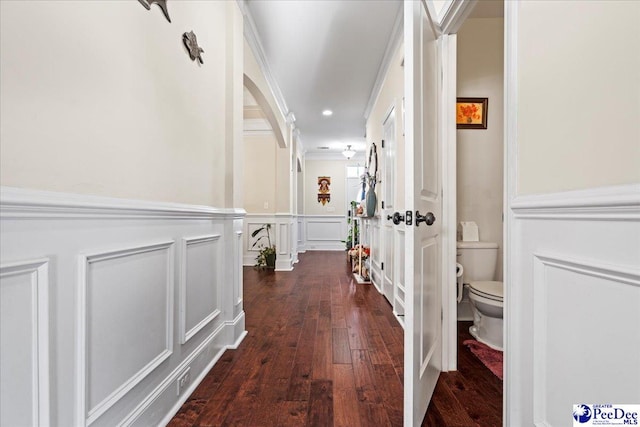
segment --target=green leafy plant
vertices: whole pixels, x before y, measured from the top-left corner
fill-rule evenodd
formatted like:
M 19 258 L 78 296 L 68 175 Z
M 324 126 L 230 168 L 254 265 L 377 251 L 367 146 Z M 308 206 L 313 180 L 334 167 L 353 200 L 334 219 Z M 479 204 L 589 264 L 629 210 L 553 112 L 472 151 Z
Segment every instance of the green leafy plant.
M 272 244 L 270 236 L 271 224 L 263 224 L 261 227 L 253 231 L 251 235 L 252 238 L 257 238 L 251 246 L 252 249 L 259 248 L 259 253 L 257 257 L 255 266 L 260 267 L 275 268 L 276 252 L 276 246 Z
M 353 220 L 352 217 L 355 213 L 357 208 L 357 202 L 351 201 L 350 206 L 351 204 L 351 210 L 352 214 L 348 217 L 347 222 L 349 228 L 348 233 L 346 239 L 341 241 L 345 244 L 347 252 L 349 250 L 359 243 L 358 238 L 359 234 L 358 227 L 358 222 Z M 355 242 L 352 241 L 352 237 L 355 237 Z

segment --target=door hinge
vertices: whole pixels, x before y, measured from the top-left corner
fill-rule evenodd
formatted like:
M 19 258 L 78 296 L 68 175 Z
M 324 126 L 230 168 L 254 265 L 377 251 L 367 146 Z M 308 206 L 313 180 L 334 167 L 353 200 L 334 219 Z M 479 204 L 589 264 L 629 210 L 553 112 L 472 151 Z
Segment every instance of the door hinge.
M 384 270 L 384 262 L 382 262 L 381 265 L 381 270 Z
M 385 142 L 383 139 L 381 142 L 381 147 L 384 148 L 385 148 Z

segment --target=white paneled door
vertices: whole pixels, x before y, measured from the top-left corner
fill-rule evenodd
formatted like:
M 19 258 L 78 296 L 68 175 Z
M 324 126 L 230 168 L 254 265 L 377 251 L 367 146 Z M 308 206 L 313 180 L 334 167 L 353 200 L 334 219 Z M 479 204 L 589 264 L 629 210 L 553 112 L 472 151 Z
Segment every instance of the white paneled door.
M 405 321 L 405 365 L 404 414 L 406 426 L 420 426 L 425 414 L 442 366 L 441 338 L 442 310 L 441 298 L 442 216 L 440 146 L 438 129 L 439 117 L 438 110 L 441 86 L 441 65 L 437 30 L 423 2 L 405 1 L 404 23 L 405 27 L 405 110 L 406 129 L 405 172 L 406 176 L 405 249 L 405 284 L 406 288 Z
M 395 109 L 392 108 L 386 118 L 383 124 L 383 143 L 381 148 L 384 165 L 383 187 L 384 191 L 384 209 L 382 209 L 383 257 L 382 282 L 383 294 L 394 307 L 395 313 L 394 296 L 394 256 L 397 252 L 397 248 L 395 247 L 394 228 L 397 228 L 391 220 L 395 207 L 393 195 L 393 180 L 395 171 L 392 166 L 395 159 L 394 151 L 395 143 Z

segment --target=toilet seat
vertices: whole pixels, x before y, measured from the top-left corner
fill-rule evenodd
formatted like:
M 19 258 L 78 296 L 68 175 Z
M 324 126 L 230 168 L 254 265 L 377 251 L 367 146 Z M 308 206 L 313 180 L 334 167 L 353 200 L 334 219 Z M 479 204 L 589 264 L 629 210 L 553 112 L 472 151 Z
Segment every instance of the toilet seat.
M 469 283 L 469 291 L 472 293 L 484 298 L 494 301 L 502 303 L 503 301 L 504 290 L 503 287 L 503 282 L 495 281 L 476 281 Z

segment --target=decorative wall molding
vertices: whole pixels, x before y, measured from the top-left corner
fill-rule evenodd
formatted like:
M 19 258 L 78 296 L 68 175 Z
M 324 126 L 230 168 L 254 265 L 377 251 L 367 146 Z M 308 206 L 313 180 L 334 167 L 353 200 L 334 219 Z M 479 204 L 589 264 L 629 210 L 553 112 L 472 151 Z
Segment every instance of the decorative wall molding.
M 515 197 L 511 203 L 511 208 L 514 212 L 516 218 L 561 219 L 599 219 L 622 220 L 640 220 L 640 183 L 627 185 L 604 187 L 582 190 L 536 195 Z
M 245 0 L 236 0 L 244 17 L 244 35 L 247 42 L 250 47 L 273 96 L 283 118 L 287 117 L 290 112 L 285 99 L 274 77 L 267 59 L 263 45 L 255 24 L 252 14 Z
M 245 211 L 241 209 L 222 209 L 205 206 L 170 203 L 123 199 L 106 197 L 44 191 L 6 187 L 0 187 L 0 217 L 4 219 L 15 218 L 41 218 L 100 219 L 198 219 L 224 218 L 231 219 L 244 217 Z
M 305 250 L 345 250 L 345 245 L 342 241 L 346 239 L 347 229 L 346 216 L 342 215 L 302 215 L 304 223 L 303 237 Z
M 77 318 L 77 352 L 78 362 L 76 375 L 77 385 L 78 425 L 90 425 L 120 400 L 134 387 L 152 372 L 173 353 L 173 308 L 174 280 L 174 241 L 161 242 L 83 255 L 79 257 L 80 263 L 79 268 Z M 92 341 L 89 336 L 89 322 L 93 313 L 88 308 L 91 282 L 89 277 L 92 265 L 113 260 L 126 258 L 153 252 L 163 252 L 166 259 L 165 308 L 165 314 L 164 349 L 151 359 L 132 376 L 126 380 L 103 399 L 92 407 L 89 400 L 89 393 L 91 377 L 88 373 L 91 368 L 89 361 L 89 342 Z
M 234 288 L 233 301 L 236 306 L 242 304 L 243 300 L 242 266 L 243 252 L 243 246 L 242 241 L 243 231 L 236 231 L 235 234 L 234 245 L 235 253 L 237 257 L 236 262 L 234 268 Z
M 478 0 L 452 0 L 442 15 L 439 19 L 440 24 L 443 34 L 456 34 L 462 25 L 473 10 Z
M 383 84 L 385 80 L 392 63 L 393 59 L 403 40 L 404 31 L 403 20 L 404 8 L 401 6 L 395 19 L 394 25 L 377 74 L 376 79 L 364 112 L 365 121 L 367 121 L 377 101 L 382 90 Z
M 23 307 L 24 312 L 31 313 L 30 322 L 31 326 L 30 349 L 17 349 L 23 357 L 30 358 L 31 372 L 30 384 L 31 410 L 31 425 L 37 426 L 41 425 L 48 426 L 51 422 L 49 416 L 49 294 L 49 258 L 38 259 L 4 264 L 0 265 L 0 294 L 2 294 L 3 281 L 18 276 L 25 276 L 26 283 L 30 288 L 31 299 L 29 307 Z M 2 408 L 9 413 L 3 414 L 3 420 L 14 422 L 10 417 L 12 413 L 11 409 Z M 10 319 L 3 318 L 0 328 L 4 329 L 10 325 Z M 27 378 L 17 378 L 15 382 L 25 382 Z M 7 383 L 7 378 L 3 378 L 3 383 Z M 3 388 L 3 392 L 10 392 Z M 4 338 L 2 344 L 6 344 Z
M 0 188 L 0 258 L 0 273 L 13 266 L 48 261 L 39 270 L 38 283 L 51 297 L 38 308 L 39 346 L 29 345 L 39 352 L 39 422 L 26 422 L 35 425 L 124 425 L 132 407 L 141 410 L 135 415 L 138 425 L 158 425 L 180 399 L 186 398 L 185 391 L 196 387 L 203 371 L 223 348 L 237 346 L 246 334 L 242 298 L 242 239 L 244 214 L 242 210 L 130 200 L 9 188 Z M 216 236 L 219 254 L 218 300 L 219 314 L 184 345 L 180 345 L 180 298 L 173 282 L 180 279 L 181 254 L 176 249 L 176 243 L 195 239 Z M 20 341 L 28 340 L 31 310 L 2 310 L 3 324 L 23 325 Z M 3 378 L 3 386 L 11 385 L 15 399 L 31 395 L 32 387 L 27 363 L 14 386 Z M 2 286 L 10 282 L 24 303 L 31 306 L 28 290 L 29 277 L 2 276 Z M 175 378 L 167 377 L 180 367 L 190 368 L 191 384 L 177 396 Z M 20 424 L 31 418 L 31 399 L 23 399 L 27 409 L 16 404 L 21 413 Z M 218 329 L 215 339 L 198 354 L 193 353 Z M 148 394 L 162 384 L 169 385 L 155 398 Z M 0 350 L 2 358 L 14 355 L 4 345 Z M 189 254 L 192 261 L 202 255 L 199 249 Z M 49 399 L 48 390 L 55 390 L 57 398 Z M 57 350 L 46 357 L 47 345 Z M 187 329 L 195 325 L 199 312 Z M 3 405 L 8 394 L 3 393 Z
M 217 362 L 227 349 L 236 349 L 246 334 L 246 331 L 237 341 L 230 345 L 223 345 L 220 349 L 220 343 L 225 331 L 239 323 L 244 319 L 244 313 L 231 321 L 227 321 L 221 324 L 204 340 L 178 365 L 174 369 L 140 404 L 118 424 L 123 427 L 134 425 L 144 413 L 150 409 L 161 397 L 163 393 L 175 393 L 174 388 L 176 382 L 180 374 L 187 368 L 192 365 L 207 352 L 216 351 L 211 360 L 192 383 L 190 387 L 184 391 L 181 398 L 158 425 L 167 425 L 170 421 Z
M 244 233 L 246 237 L 244 242 L 243 265 L 248 266 L 255 265 L 255 259 L 259 251 L 258 249 L 252 247 L 254 240 L 251 236 L 252 232 L 264 224 L 273 224 L 270 232 L 272 243 L 276 245 L 277 254 L 275 271 L 290 271 L 293 269 L 294 259 L 293 252 L 295 242 L 292 241 L 294 234 L 293 228 L 296 220 L 296 216 L 290 213 L 255 214 L 249 213 L 246 217 L 244 228 Z
M 622 310 L 625 320 L 620 323 L 633 322 L 638 319 L 637 308 L 640 295 L 640 269 L 623 266 L 602 264 L 599 260 L 587 259 L 575 259 L 562 255 L 534 253 L 533 304 L 533 383 L 533 418 L 536 426 L 546 426 L 559 425 L 558 417 L 554 413 L 554 408 L 549 408 L 547 403 L 554 400 L 553 393 L 566 393 L 573 386 L 566 384 L 567 390 L 557 390 L 559 385 L 553 383 L 560 365 L 549 361 L 549 357 L 559 338 L 552 333 L 559 327 L 554 320 L 566 318 L 566 309 L 557 303 L 557 294 L 569 292 L 575 296 L 574 302 L 579 305 L 583 303 L 596 306 L 608 298 L 612 299 L 611 292 L 615 290 L 618 303 L 617 310 Z M 567 354 L 568 360 L 575 361 L 574 367 L 566 367 L 561 364 L 563 370 L 569 369 L 591 372 L 588 365 L 602 366 L 597 362 L 578 361 L 586 348 L 593 348 L 593 352 L 610 353 L 612 346 L 616 346 L 624 366 L 626 357 L 627 368 L 637 364 L 635 360 L 637 353 L 638 345 L 630 349 L 615 338 L 605 338 L 612 335 L 612 330 L 603 324 L 600 331 L 579 319 L 574 319 L 574 327 L 562 326 L 565 333 L 560 332 L 561 340 L 572 340 L 566 334 L 567 329 L 580 331 L 581 327 L 587 328 L 590 337 L 598 337 L 596 346 L 591 345 L 588 340 L 579 340 L 581 348 L 570 347 L 576 354 Z M 623 366 L 618 366 L 619 371 L 624 372 L 623 376 L 636 376 Z M 618 285 L 627 285 L 636 289 L 627 292 Z M 571 274 L 557 274 L 560 269 Z M 598 288 L 594 287 L 593 283 L 598 283 Z M 631 354 L 624 356 L 625 350 Z M 594 323 L 602 323 L 595 319 Z
M 180 269 L 180 281 L 179 285 L 180 297 L 180 328 L 181 344 L 185 343 L 212 321 L 221 313 L 219 305 L 220 297 L 220 292 L 219 287 L 221 286 L 220 273 L 221 266 L 219 248 L 221 234 L 211 234 L 202 236 L 182 238 Z M 207 278 L 212 281 L 211 285 L 215 288 L 215 307 L 209 312 L 195 325 L 191 328 L 187 330 L 188 295 L 188 277 L 190 273 L 202 278 L 204 272 L 200 271 L 189 271 L 188 254 L 190 246 L 208 244 L 214 245 L 216 259 L 207 259 L 207 264 L 199 268 L 212 266 L 217 270 L 213 272 L 214 277 Z

